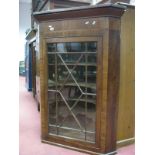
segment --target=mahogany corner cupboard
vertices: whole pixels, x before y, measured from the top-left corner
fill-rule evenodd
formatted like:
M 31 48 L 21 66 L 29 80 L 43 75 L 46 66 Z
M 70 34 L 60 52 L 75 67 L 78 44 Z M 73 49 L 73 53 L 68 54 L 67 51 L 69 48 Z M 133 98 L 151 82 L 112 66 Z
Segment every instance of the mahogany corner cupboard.
M 36 43 L 36 50 L 39 54 L 39 65 L 40 69 L 39 73 L 41 114 L 41 133 L 42 142 L 53 144 L 84 152 L 90 154 L 116 154 L 116 137 L 118 101 L 119 83 L 120 59 L 120 19 L 125 9 L 125 7 L 118 5 L 98 5 L 96 6 L 79 7 L 74 8 L 53 10 L 44 12 L 37 12 L 33 14 L 37 24 L 38 29 Z

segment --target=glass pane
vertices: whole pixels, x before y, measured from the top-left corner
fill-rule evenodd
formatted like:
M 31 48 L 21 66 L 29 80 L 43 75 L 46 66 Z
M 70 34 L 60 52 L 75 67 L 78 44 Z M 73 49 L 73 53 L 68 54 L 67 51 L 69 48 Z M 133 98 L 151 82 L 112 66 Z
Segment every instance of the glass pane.
M 56 44 L 54 43 L 48 43 L 47 46 L 47 52 L 55 52 L 56 50 Z
M 77 65 L 78 63 L 85 62 L 85 56 L 83 52 L 83 54 L 79 53 L 67 53 L 63 54 L 65 53 L 62 53 L 58 54 L 59 59 L 58 60 L 58 65 L 64 65 L 64 61 L 66 65 Z
M 95 65 L 96 64 L 96 54 L 92 53 L 91 54 L 89 53 L 89 54 L 87 54 L 88 60 L 87 59 L 88 63 L 91 63 Z M 94 64 L 95 63 L 95 64 Z
M 93 102 L 89 102 L 88 100 L 87 109 L 87 116 L 86 121 L 87 131 L 95 132 L 95 121 L 96 123 L 95 116 L 96 118 L 95 114 L 96 116 L 95 110 L 96 112 L 96 106 L 95 102 L 94 104 L 95 100 L 89 98 L 87 99 Z
M 87 73 L 88 83 L 91 82 L 89 83 L 93 82 L 91 83 L 96 83 L 96 66 L 88 66 Z
M 52 134 L 57 134 L 57 127 L 55 126 L 50 126 L 49 124 L 49 133 Z
M 57 43 L 57 52 L 67 52 L 66 44 L 62 43 Z
M 48 107 L 49 115 L 49 125 L 56 125 L 56 93 L 54 92 L 48 92 L 48 105 L 49 109 Z
M 63 83 L 63 82 L 66 78 L 67 77 L 70 79 L 72 78 L 68 77 L 69 74 L 68 71 L 64 65 L 62 66 L 57 66 L 57 79 L 58 85 Z
M 89 141 L 95 141 L 95 133 L 92 133 L 86 132 L 86 140 Z
M 79 139 L 87 141 L 95 142 L 96 122 L 96 73 L 97 69 L 96 62 L 96 58 L 97 42 L 68 42 L 66 43 L 48 43 L 47 46 L 48 68 L 48 91 L 49 91 L 48 95 L 49 115 L 49 133 L 76 139 Z
M 57 52 L 84 52 L 85 50 L 85 43 L 73 42 L 69 43 L 57 43 Z
M 97 43 L 95 42 L 88 42 L 87 45 L 88 51 L 92 52 L 96 52 L 97 48 Z
M 80 131 L 68 128 L 59 128 L 59 134 L 62 136 L 73 138 L 83 140 L 85 140 L 85 133 Z
M 55 65 L 55 56 L 51 54 L 48 54 L 48 64 L 51 65 Z

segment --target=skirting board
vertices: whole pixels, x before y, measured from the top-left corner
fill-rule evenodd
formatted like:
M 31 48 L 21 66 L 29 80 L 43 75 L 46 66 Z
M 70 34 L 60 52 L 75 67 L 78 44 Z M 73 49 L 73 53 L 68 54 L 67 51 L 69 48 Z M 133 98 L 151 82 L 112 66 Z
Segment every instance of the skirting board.
M 135 138 L 133 138 L 135 137 L 123 140 L 117 141 L 117 148 L 128 145 L 133 144 L 135 142 Z
M 91 155 L 116 155 L 117 153 L 117 151 L 110 152 L 105 154 L 101 153 L 98 153 L 86 150 L 73 147 L 69 146 L 56 143 L 47 141 L 46 140 L 42 140 L 43 143 L 45 143 L 57 146 L 69 149 L 81 152 L 90 154 Z

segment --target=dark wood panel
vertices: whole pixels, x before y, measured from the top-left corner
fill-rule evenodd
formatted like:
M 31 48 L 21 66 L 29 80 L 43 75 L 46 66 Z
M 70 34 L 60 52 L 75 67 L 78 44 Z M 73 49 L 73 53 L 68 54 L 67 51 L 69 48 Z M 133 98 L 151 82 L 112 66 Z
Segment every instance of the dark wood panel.
M 109 41 L 108 48 L 109 46 L 108 65 L 108 74 L 107 93 L 107 114 L 106 139 L 106 149 L 105 147 L 106 152 L 112 151 L 116 150 L 116 138 L 117 124 L 117 120 L 118 102 L 119 84 L 120 62 L 120 29 L 119 31 L 120 25 L 120 20 L 110 19 L 109 22 Z M 110 28 L 114 26 L 113 25 L 119 29 L 117 31 Z
M 108 25 L 106 25 L 108 18 L 104 18 L 104 19 L 100 17 L 96 18 L 92 18 L 86 18 L 82 19 L 82 18 L 67 20 L 59 21 L 50 21 L 42 23 L 41 22 L 40 28 L 41 26 L 41 30 L 45 35 L 50 34 L 61 33 L 61 35 L 65 33 L 67 31 L 68 34 L 70 30 L 73 36 L 77 31 L 78 34 L 82 34 L 87 30 L 93 32 L 91 31 L 95 31 L 94 34 L 95 34 L 97 30 L 100 31 L 101 31 L 101 29 L 105 28 L 105 25 L 107 26 L 106 28 L 108 28 Z M 53 30 L 54 31 L 51 31 L 49 26 L 52 26 Z M 88 33 L 89 32 L 86 32 L 87 34 L 84 35 L 88 35 Z M 81 31 L 83 32 L 80 32 Z

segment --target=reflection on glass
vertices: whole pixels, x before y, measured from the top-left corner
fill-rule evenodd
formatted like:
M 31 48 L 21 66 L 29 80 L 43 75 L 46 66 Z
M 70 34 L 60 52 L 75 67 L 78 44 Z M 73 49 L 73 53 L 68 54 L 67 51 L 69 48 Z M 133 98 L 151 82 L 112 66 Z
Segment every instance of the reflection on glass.
M 96 120 L 96 73 L 97 69 L 96 65 L 96 61 L 97 42 L 68 42 L 66 43 L 48 43 L 47 46 L 48 68 L 48 107 L 49 113 L 48 111 L 49 117 L 49 134 L 53 134 L 57 135 L 91 142 L 95 142 L 95 138 L 96 126 L 95 128 Z
M 58 43 L 57 46 L 57 52 L 67 52 L 67 51 L 66 47 L 64 43 Z
M 69 42 L 65 43 L 48 43 L 47 46 L 47 51 L 50 52 L 65 52 L 63 53 L 68 52 L 96 52 L 97 47 L 97 43 L 95 42 Z

